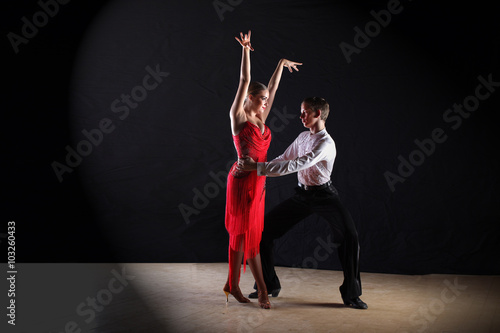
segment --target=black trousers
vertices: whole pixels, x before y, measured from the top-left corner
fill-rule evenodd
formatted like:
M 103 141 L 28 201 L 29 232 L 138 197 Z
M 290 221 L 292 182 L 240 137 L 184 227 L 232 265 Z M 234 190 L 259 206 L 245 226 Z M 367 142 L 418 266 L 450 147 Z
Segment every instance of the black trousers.
M 337 190 L 331 185 L 323 189 L 307 191 L 299 187 L 296 188 L 296 194 L 278 205 L 265 216 L 264 229 L 260 246 L 260 251 L 264 278 L 268 292 L 282 287 L 274 268 L 274 260 L 273 256 L 274 240 L 281 237 L 295 225 L 308 216 L 314 213 L 324 218 L 329 224 L 333 234 L 334 243 L 338 244 L 338 254 L 343 270 L 344 280 L 339 289 L 343 298 L 350 299 L 361 295 L 361 285 L 359 267 L 359 246 L 358 237 L 354 222 L 350 214 L 340 201 Z

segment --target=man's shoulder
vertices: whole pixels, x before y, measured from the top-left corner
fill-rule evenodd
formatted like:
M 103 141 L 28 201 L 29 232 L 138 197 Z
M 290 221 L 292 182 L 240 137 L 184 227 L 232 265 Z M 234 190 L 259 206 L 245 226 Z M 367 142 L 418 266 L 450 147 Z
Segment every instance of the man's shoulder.
M 332 142 L 334 141 L 332 137 L 329 132 L 325 128 L 323 132 L 322 133 L 322 139 L 325 140 L 332 141 Z
M 325 131 L 320 141 L 325 143 L 325 144 L 333 146 L 334 149 L 336 149 L 336 147 L 335 142 L 330 134 L 325 130 Z

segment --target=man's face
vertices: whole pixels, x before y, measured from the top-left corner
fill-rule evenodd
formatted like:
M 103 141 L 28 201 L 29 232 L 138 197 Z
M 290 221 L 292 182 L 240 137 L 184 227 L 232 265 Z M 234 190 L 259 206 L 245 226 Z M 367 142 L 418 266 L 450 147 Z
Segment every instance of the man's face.
M 302 122 L 304 127 L 309 128 L 313 127 L 320 118 L 318 117 L 316 112 L 311 109 L 307 104 L 303 103 L 301 105 L 301 113 L 300 118 Z

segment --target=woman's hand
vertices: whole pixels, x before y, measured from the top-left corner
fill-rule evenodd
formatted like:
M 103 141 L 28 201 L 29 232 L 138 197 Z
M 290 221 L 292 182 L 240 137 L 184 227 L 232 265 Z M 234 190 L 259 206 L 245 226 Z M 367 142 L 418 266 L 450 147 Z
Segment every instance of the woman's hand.
M 284 67 L 288 68 L 290 72 L 293 72 L 292 68 L 298 71 L 297 65 L 302 65 L 302 63 L 294 62 L 286 59 L 282 59 L 283 65 Z
M 251 50 L 251 51 L 255 51 L 254 50 L 251 45 L 250 40 L 251 35 L 251 31 L 249 29 L 248 34 L 242 35 L 244 34 L 240 32 L 240 35 L 241 39 L 238 39 L 236 36 L 235 39 L 245 48 L 247 48 Z

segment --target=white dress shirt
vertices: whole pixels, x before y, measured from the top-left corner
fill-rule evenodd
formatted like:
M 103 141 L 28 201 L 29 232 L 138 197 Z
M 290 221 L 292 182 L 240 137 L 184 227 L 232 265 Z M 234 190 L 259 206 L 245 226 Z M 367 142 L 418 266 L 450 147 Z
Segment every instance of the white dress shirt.
M 327 183 L 330 179 L 336 155 L 336 147 L 334 141 L 328 133 L 326 128 L 313 135 L 310 131 L 302 132 L 286 150 L 283 154 L 269 162 L 257 162 L 257 175 L 262 176 L 275 177 L 298 172 L 298 180 L 301 184 L 309 186 L 315 186 Z

